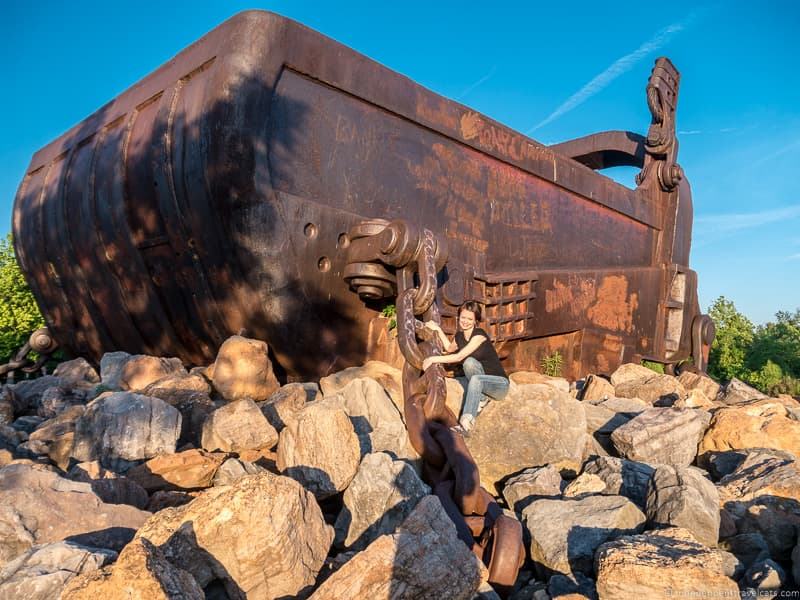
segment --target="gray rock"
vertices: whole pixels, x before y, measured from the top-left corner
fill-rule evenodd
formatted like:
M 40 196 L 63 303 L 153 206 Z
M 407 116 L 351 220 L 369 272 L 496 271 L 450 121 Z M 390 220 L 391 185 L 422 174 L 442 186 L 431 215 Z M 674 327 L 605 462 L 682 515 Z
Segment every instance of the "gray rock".
M 344 506 L 337 518 L 335 525 L 335 544 L 353 550 L 361 550 L 381 535 L 393 533 L 411 512 L 422 497 L 431 493 L 430 488 L 422 482 L 414 469 L 405 462 L 394 459 L 387 453 L 380 452 L 367 455 L 363 458 L 356 474 L 344 494 L 343 500 Z
M 12 390 L 17 403 L 15 413 L 20 414 L 29 411 L 36 412 L 40 404 L 42 396 L 46 390 L 52 387 L 66 387 L 67 383 L 62 378 L 54 376 L 48 375 L 34 379 L 22 381 L 12 386 L 10 386 Z
M 747 533 L 731 536 L 720 542 L 719 547 L 723 550 L 727 551 L 736 556 L 742 563 L 745 569 L 760 561 L 770 558 L 769 547 L 762 535 L 758 533 Z
M 253 400 L 244 399 L 232 402 L 214 411 L 207 419 L 203 426 L 201 444 L 203 449 L 210 451 L 221 450 L 227 452 L 240 452 L 246 450 L 268 449 L 274 447 L 278 441 L 278 432 L 269 423 Z
M 585 402 L 594 403 L 601 401 L 607 398 L 616 396 L 613 385 L 606 379 L 597 375 L 588 375 L 579 395 L 579 399 Z
M 159 399 L 128 392 L 118 392 L 95 400 L 88 405 L 84 414 L 76 423 L 72 456 L 79 461 L 99 460 L 105 467 L 113 469 L 126 468 L 134 461 L 151 458 L 163 453 L 174 453 L 181 428 L 181 415 L 176 409 Z
M 657 467 L 649 484 L 646 506 L 648 524 L 660 528 L 673 526 L 685 528 L 700 542 L 711 547 L 716 547 L 718 541 L 720 524 L 719 503 L 719 495 L 713 483 L 707 479 L 699 469 L 688 467 L 674 467 L 662 465 Z
M 753 564 L 745 573 L 740 584 L 742 589 L 755 592 L 752 596 L 759 597 L 777 597 L 782 589 L 783 589 L 787 579 L 785 571 L 777 563 L 770 559 Z
M 792 563 L 792 575 L 795 583 L 800 583 L 800 538 L 797 544 L 794 549 L 791 555 Z
M 21 416 L 14 421 L 11 425 L 11 427 L 18 431 L 30 434 L 42 423 L 43 423 L 45 419 L 39 416 L 33 415 L 27 415 L 25 416 Z
M 63 540 L 70 540 L 88 546 L 120 550 L 151 514 L 129 506 L 106 504 L 93 492 L 89 484 L 76 482 L 63 478 L 52 472 L 28 465 L 16 464 L 0 468 L 0 565 L 4 564 L 36 544 L 42 544 Z
M 642 383 L 651 379 L 656 376 L 655 372 L 641 365 L 632 363 L 627 363 L 620 366 L 610 377 L 611 384 L 614 386 L 633 383 Z
M 86 398 L 86 393 L 79 390 L 71 390 L 60 387 L 50 387 L 42 395 L 37 413 L 40 416 L 46 419 L 51 419 L 58 416 L 66 410 L 73 406 L 85 404 Z
M 653 373 L 652 377 L 643 381 L 631 381 L 615 385 L 615 391 L 617 396 L 629 398 L 638 398 L 649 404 L 657 406 L 670 406 L 680 399 L 686 396 L 687 392 L 678 379 L 669 375 Z
M 110 504 L 126 504 L 146 511 L 149 499 L 147 491 L 140 485 L 127 477 L 121 476 L 112 471 L 103 468 L 97 460 L 92 462 L 75 464 L 67 473 L 67 477 L 73 481 L 88 483 L 91 487 L 93 492 L 104 502 Z
M 63 411 L 59 415 L 44 422 L 30 435 L 30 440 L 41 444 L 41 452 L 46 455 L 61 469 L 67 471 L 74 440 L 74 433 L 77 421 L 82 417 L 85 411 L 84 406 L 72 406 Z
M 350 419 L 338 400 L 334 398 L 325 398 L 306 405 L 297 415 L 297 419 L 289 423 L 281 432 L 278 446 L 277 467 L 281 472 L 298 481 L 319 499 L 324 499 L 344 490 L 350 483 L 358 469 L 361 457 L 359 441 Z
M 561 574 L 556 574 L 551 577 L 548 583 L 547 590 L 552 599 L 567 597 L 571 600 L 577 600 L 581 599 L 594 600 L 598 598 L 594 581 L 581 573 L 575 573 L 574 575 L 568 576 Z
M 181 415 L 181 431 L 177 446 L 181 447 L 187 444 L 197 447 L 201 447 L 202 428 L 209 415 L 215 411 L 217 407 L 207 393 L 184 390 L 169 390 L 161 388 L 156 390 L 156 396 L 179 411 Z
M 746 567 L 737 556 L 730 552 L 718 549 L 718 553 L 722 559 L 723 573 L 727 576 L 737 581 L 741 578 L 745 571 Z
M 576 500 L 557 500 L 543 499 L 534 501 L 523 512 L 523 522 L 531 537 L 531 556 L 541 577 L 557 573 L 572 575 L 578 572 L 592 574 L 594 551 L 602 544 L 617 537 L 639 532 L 644 529 L 646 518 L 636 505 L 626 498 L 619 496 L 591 496 Z
M 560 496 L 564 483 L 558 470 L 551 466 L 529 468 L 521 473 L 507 480 L 503 488 L 503 495 L 509 507 L 517 513 L 521 513 L 530 503 L 539 498 L 555 498 Z
M 500 493 L 501 482 L 510 476 L 530 467 L 550 464 L 559 469 L 571 469 L 577 471 L 582 463 L 587 440 L 586 423 L 584 404 L 568 395 L 544 384 L 527 384 L 513 387 L 506 398 L 499 402 L 490 402 L 482 412 L 466 442 L 469 450 L 478 465 L 482 484 L 490 493 Z
M 599 457 L 586 462 L 582 473 L 597 475 L 607 484 L 605 490 L 601 493 L 609 495 L 619 495 L 627 497 L 644 510 L 646 503 L 647 491 L 650 480 L 654 472 L 654 468 L 645 463 L 613 457 Z
M 68 385 L 86 388 L 93 386 L 101 381 L 97 371 L 83 358 L 77 358 L 72 360 L 63 362 L 58 365 L 54 371 L 54 375 L 63 379 Z
M 236 458 L 228 458 L 220 467 L 215 474 L 213 482 L 213 486 L 231 485 L 246 475 L 253 475 L 265 471 L 263 467 L 247 461 L 243 461 Z
M 317 399 L 317 391 L 301 383 L 290 383 L 281 387 L 269 397 L 266 401 L 258 403 L 259 408 L 273 427 L 279 432 L 286 426 L 286 422 L 295 419 L 298 412 L 304 407 L 307 402 L 311 402 Z
M 611 435 L 611 439 L 617 451 L 625 458 L 650 463 L 668 464 L 674 466 L 689 466 L 694 460 L 698 451 L 698 445 L 710 421 L 711 417 L 709 413 L 694 409 L 658 408 L 649 408 L 617 429 Z
M 117 391 L 142 391 L 150 384 L 174 373 L 187 374 L 179 358 L 166 358 L 143 355 L 132 355 L 122 352 L 106 353 L 101 359 L 101 370 L 100 375 L 103 386 L 108 390 Z
M 696 390 L 700 391 L 710 400 L 715 400 L 720 391 L 721 387 L 718 383 L 705 374 L 695 373 L 688 371 L 680 373 L 678 379 L 687 391 Z
M 338 600 L 342 598 L 425 598 L 435 599 L 470 600 L 485 577 L 485 569 L 457 536 L 455 527 L 436 496 L 427 496 L 421 500 L 396 533 L 379 537 L 363 551 L 359 552 L 316 589 L 310 600 Z
M 351 421 L 359 440 L 362 456 L 372 452 L 390 452 L 396 459 L 407 455 L 406 449 L 409 442 L 407 432 L 400 413 L 388 394 L 378 382 L 370 378 L 358 378 L 350 382 L 334 395 L 327 397 L 338 399 Z
M 73 542 L 62 541 L 32 547 L 0 569 L 0 598 L 5 599 L 47 600 L 59 597 L 66 583 L 76 576 L 96 570 L 116 559 L 117 553 L 111 550 L 86 547 Z
M 720 394 L 719 398 L 725 405 L 734 405 L 743 404 L 753 400 L 764 399 L 768 397 L 756 389 L 746 384 L 737 378 L 733 378 L 725 387 L 724 391 Z

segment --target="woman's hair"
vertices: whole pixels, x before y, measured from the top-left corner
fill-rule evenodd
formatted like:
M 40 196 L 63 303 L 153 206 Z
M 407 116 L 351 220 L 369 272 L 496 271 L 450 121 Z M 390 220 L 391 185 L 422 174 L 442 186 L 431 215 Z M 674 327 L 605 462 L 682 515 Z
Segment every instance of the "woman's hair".
M 465 302 L 459 307 L 458 312 L 459 316 L 463 310 L 468 310 L 474 313 L 477 322 L 481 321 L 482 315 L 482 309 L 481 304 L 475 301 L 470 300 Z

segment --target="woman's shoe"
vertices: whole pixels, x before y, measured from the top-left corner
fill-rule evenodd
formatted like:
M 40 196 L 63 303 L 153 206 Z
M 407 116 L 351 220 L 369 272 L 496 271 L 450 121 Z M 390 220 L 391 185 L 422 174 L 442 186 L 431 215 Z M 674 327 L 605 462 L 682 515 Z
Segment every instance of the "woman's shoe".
M 464 430 L 465 432 L 469 432 L 474 428 L 475 418 L 471 414 L 463 414 L 460 419 L 460 425 Z

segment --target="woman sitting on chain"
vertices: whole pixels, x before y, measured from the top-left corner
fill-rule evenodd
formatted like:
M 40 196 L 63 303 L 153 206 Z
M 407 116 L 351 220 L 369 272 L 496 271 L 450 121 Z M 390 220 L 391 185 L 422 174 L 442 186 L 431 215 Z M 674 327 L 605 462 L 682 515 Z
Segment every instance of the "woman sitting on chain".
M 433 364 L 452 364 L 461 363 L 464 377 L 457 377 L 465 391 L 464 404 L 459 422 L 465 432 L 470 431 L 479 412 L 489 400 L 502 400 L 507 394 L 509 387 L 509 380 L 487 333 L 475 324 L 481 319 L 481 306 L 477 302 L 467 301 L 458 309 L 458 329 L 452 341 L 448 339 L 439 325 L 430 320 L 425 325 L 437 333 L 442 343 L 445 354 L 426 358 L 423 363 L 423 370 L 427 370 Z

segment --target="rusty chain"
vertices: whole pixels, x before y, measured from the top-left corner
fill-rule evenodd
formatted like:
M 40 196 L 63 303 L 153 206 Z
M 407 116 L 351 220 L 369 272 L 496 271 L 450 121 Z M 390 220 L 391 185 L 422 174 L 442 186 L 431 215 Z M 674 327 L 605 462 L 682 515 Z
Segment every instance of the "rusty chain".
M 489 581 L 501 595 L 511 592 L 524 557 L 521 525 L 518 520 L 504 514 L 495 500 L 480 484 L 479 471 L 462 435 L 453 429 L 458 423 L 456 416 L 446 405 L 445 372 L 441 364 L 434 364 L 423 372 L 422 365 L 426 358 L 442 353 L 440 338 L 419 320 L 442 322 L 436 301 L 437 271 L 444 263 L 447 252 L 430 230 L 417 231 L 405 221 L 394 221 L 374 235 L 380 236 L 378 260 L 396 268 L 396 299 L 398 342 L 405 361 L 403 372 L 404 413 L 410 441 L 423 460 L 423 477 L 429 483 L 456 527 L 459 537 L 488 567 Z M 351 272 L 366 273 L 362 261 L 369 252 L 355 252 L 350 255 L 358 257 Z M 364 247 L 375 247 L 365 240 Z
M 17 352 L 12 360 L 0 366 L 0 376 L 17 370 L 21 370 L 27 373 L 32 373 L 42 368 L 49 359 L 51 354 L 58 348 L 58 344 L 52 336 L 48 328 L 44 327 L 34 331 L 26 342 Z M 32 361 L 28 356 L 31 351 L 36 351 L 39 355 L 36 361 Z

